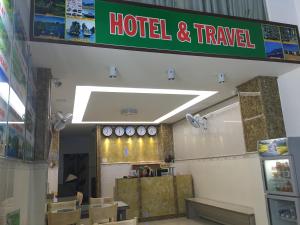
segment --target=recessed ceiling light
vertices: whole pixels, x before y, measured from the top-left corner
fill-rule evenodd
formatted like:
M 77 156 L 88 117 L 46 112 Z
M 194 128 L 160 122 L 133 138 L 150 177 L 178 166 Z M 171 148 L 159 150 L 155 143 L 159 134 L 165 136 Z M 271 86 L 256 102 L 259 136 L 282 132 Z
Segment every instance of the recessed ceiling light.
M 121 110 L 121 115 L 128 116 L 130 116 L 137 115 L 138 111 L 137 109 L 133 108 L 125 108 Z
M 139 88 L 117 87 L 86 86 L 76 86 L 74 106 L 73 113 L 73 123 L 98 124 L 158 124 L 189 108 L 198 103 L 208 98 L 217 93 L 216 91 L 201 91 L 191 90 L 169 89 L 161 89 Z M 191 100 L 168 113 L 157 119 L 153 121 L 90 121 L 88 122 L 82 121 L 90 98 L 92 92 L 113 93 L 128 93 L 141 94 L 164 95 L 185 95 L 196 96 Z

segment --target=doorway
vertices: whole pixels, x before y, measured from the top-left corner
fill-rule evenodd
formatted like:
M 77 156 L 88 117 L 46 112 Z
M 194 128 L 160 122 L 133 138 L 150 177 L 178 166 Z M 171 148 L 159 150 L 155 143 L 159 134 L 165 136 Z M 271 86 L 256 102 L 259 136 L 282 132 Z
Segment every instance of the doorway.
M 78 192 L 82 192 L 84 197 L 82 202 L 88 202 L 89 194 L 89 154 L 85 153 L 86 154 L 64 154 L 63 159 L 63 185 L 60 185 L 59 192 L 60 197 L 69 196 L 73 196 Z

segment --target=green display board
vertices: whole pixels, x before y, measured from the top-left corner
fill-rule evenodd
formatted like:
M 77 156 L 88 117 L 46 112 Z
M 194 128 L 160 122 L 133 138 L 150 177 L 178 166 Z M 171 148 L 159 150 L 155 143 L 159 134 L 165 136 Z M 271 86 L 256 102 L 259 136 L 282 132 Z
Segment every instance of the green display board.
M 254 59 L 272 59 L 294 61 L 300 61 L 299 38 L 297 26 L 274 23 L 208 14 L 197 12 L 138 4 L 118 1 L 98 0 L 55 0 L 51 1 L 35 0 L 33 39 L 38 40 L 59 40 L 80 43 L 80 42 L 89 43 L 93 45 L 149 51 L 159 51 L 175 53 Z

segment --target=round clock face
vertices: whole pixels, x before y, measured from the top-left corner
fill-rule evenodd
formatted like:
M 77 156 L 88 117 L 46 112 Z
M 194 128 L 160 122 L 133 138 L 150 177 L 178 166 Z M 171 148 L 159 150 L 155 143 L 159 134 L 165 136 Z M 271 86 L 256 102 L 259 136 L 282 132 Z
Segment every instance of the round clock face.
M 155 136 L 157 133 L 157 128 L 153 126 L 149 126 L 151 127 L 148 127 L 148 134 L 151 136 Z
M 131 126 L 128 127 L 127 126 L 125 131 L 128 136 L 133 136 L 135 133 L 135 128 Z
M 103 128 L 102 132 L 104 136 L 108 137 L 112 135 L 113 131 L 111 127 L 107 126 Z
M 144 136 L 146 133 L 147 132 L 145 127 L 143 126 L 139 126 L 137 129 L 137 134 L 140 136 Z
M 116 127 L 115 130 L 115 134 L 119 137 L 123 136 L 125 132 L 124 129 L 125 128 L 118 126 L 120 127 Z

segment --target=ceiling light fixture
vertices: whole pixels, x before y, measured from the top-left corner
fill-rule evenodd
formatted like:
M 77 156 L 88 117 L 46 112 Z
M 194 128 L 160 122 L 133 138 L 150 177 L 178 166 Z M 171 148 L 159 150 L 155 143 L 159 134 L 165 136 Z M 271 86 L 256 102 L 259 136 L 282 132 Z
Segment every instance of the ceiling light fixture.
M 225 83 L 225 74 L 223 73 L 219 73 L 217 76 L 217 80 L 219 84 L 221 84 Z
M 217 93 L 216 91 L 203 91 L 189 90 L 167 89 L 161 89 L 139 88 L 113 87 L 89 86 L 76 86 L 74 106 L 73 113 L 73 123 L 88 124 L 158 124 L 189 108 L 194 105 L 208 98 Z M 193 99 L 175 109 L 168 113 L 153 121 L 94 121 L 84 122 L 83 119 L 90 97 L 92 92 L 113 93 L 125 93 L 161 95 L 186 95 L 195 96 Z
M 126 108 L 121 110 L 121 115 L 128 116 L 130 116 L 137 115 L 138 111 L 137 109 L 133 108 Z
M 168 80 L 170 81 L 174 81 L 176 77 L 176 73 L 174 68 L 169 68 L 167 72 L 168 76 Z
M 109 71 L 109 78 L 114 79 L 116 79 L 118 76 L 118 70 L 116 66 L 110 66 Z

